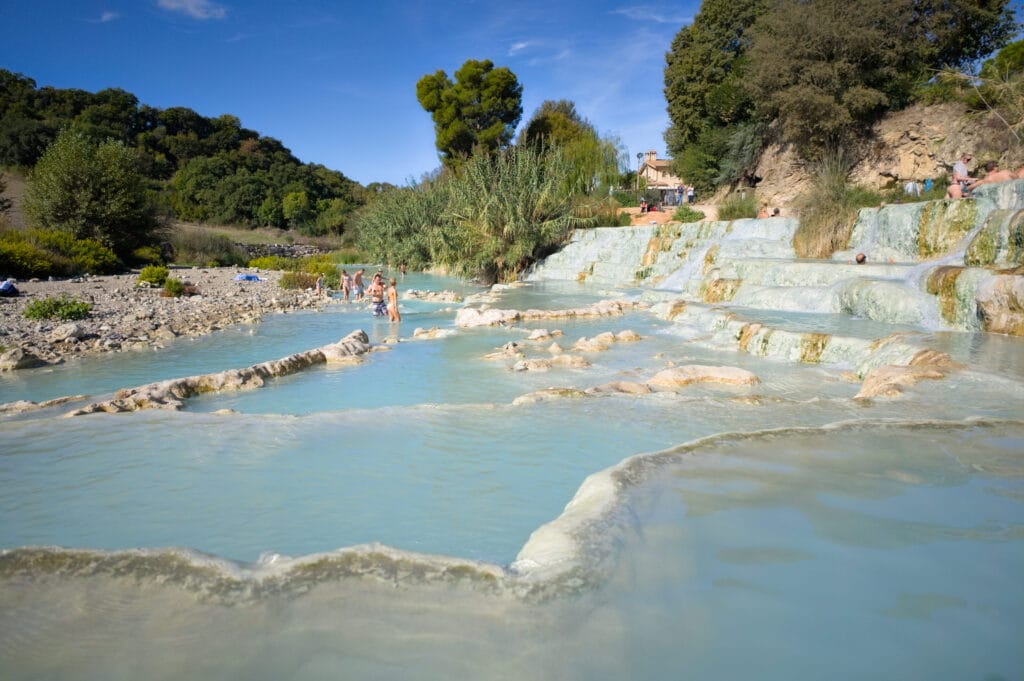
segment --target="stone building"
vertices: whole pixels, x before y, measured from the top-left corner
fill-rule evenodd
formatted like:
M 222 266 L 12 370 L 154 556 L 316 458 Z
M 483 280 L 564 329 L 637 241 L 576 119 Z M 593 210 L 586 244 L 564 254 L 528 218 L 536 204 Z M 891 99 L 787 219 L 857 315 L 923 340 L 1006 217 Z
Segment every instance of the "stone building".
M 683 185 L 682 180 L 674 175 L 671 168 L 672 163 L 671 159 L 658 159 L 656 150 L 650 150 L 644 153 L 643 161 L 638 171 L 639 177 L 643 179 L 648 190 L 656 192 L 660 195 L 659 203 L 667 205 L 675 205 L 677 197 L 677 188 Z

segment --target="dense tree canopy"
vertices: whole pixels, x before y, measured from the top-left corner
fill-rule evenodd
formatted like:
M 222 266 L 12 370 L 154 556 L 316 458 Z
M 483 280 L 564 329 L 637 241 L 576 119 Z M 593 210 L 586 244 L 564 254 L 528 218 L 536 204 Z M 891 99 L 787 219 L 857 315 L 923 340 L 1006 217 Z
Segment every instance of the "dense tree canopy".
M 752 168 L 774 121 L 780 124 L 773 134 L 794 145 L 805 157 L 812 158 L 828 147 L 850 143 L 883 113 L 910 104 L 917 89 L 943 67 L 966 65 L 1000 48 L 1017 30 L 1008 0 L 725 0 L 705 0 L 692 24 L 681 29 L 666 56 L 665 91 L 671 125 L 664 136 L 681 176 L 705 188 L 740 178 Z
M 108 140 L 120 140 L 137 159 L 138 167 L 153 189 L 164 195 L 163 203 L 177 218 L 249 225 L 290 226 L 317 233 L 342 232 L 352 211 L 365 201 L 363 189 L 341 173 L 319 166 L 300 163 L 281 142 L 243 127 L 238 117 L 227 114 L 209 119 L 186 107 L 157 108 L 140 104 L 134 95 L 116 88 L 93 93 L 75 89 L 38 88 L 32 79 L 0 68 L 0 165 L 33 167 L 62 127 L 71 127 L 96 144 Z M 311 207 L 285 220 L 282 210 L 286 195 L 304 191 Z
M 781 120 L 783 139 L 796 145 L 808 158 L 827 148 L 842 145 L 852 136 L 856 136 L 883 113 L 909 104 L 915 88 L 944 66 L 957 66 L 984 56 L 1011 36 L 1015 26 L 1005 0 L 862 0 L 854 4 L 846 0 L 782 0 L 756 25 L 751 52 L 751 70 L 747 81 L 762 116 Z
M 156 224 L 153 210 L 146 197 L 144 179 L 137 169 L 137 156 L 120 141 L 108 140 L 97 145 L 79 131 L 64 129 L 48 148 L 31 173 L 25 197 L 26 212 L 32 226 L 66 232 L 79 239 L 95 239 L 110 247 L 119 257 L 128 258 L 134 249 L 151 242 Z
M 506 147 L 510 142 L 522 114 L 522 87 L 513 73 L 506 67 L 495 68 L 490 60 L 467 60 L 455 74 L 454 83 L 443 70 L 423 76 L 416 85 L 417 98 L 422 107 L 431 114 L 435 125 L 436 146 L 446 166 L 463 157 L 468 157 L 476 149 L 491 151 Z

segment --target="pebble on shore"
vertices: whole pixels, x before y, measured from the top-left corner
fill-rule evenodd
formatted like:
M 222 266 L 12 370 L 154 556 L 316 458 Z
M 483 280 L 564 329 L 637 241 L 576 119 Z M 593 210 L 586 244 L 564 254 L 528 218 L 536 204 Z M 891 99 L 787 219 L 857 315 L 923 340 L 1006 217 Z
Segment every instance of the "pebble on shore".
M 320 308 L 331 299 L 317 296 L 311 291 L 285 290 L 279 287 L 280 272 L 260 271 L 262 282 L 236 281 L 235 276 L 242 270 L 233 267 L 177 269 L 171 275 L 195 285 L 199 295 L 177 298 L 161 298 L 161 289 L 139 287 L 137 274 L 80 277 L 56 281 L 19 281 L 17 285 L 21 295 L 14 298 L 0 298 L 0 371 L 57 363 L 71 357 L 112 352 L 162 347 L 166 341 L 179 336 L 200 336 L 234 324 L 258 322 L 264 314 L 310 308 Z M 25 307 L 34 300 L 63 296 L 88 302 L 93 306 L 88 318 L 71 322 L 57 320 L 31 320 L 24 316 Z

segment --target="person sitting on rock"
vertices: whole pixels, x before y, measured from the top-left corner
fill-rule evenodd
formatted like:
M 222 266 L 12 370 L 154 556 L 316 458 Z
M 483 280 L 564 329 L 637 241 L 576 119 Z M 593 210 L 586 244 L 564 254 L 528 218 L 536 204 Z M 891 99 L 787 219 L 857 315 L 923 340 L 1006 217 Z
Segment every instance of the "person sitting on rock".
M 986 176 L 968 185 L 966 189 L 968 193 L 973 191 L 976 188 L 985 184 L 998 183 L 1016 179 L 1017 175 L 1013 172 L 1008 170 L 1000 170 L 997 162 L 993 161 L 989 161 L 985 163 Z
M 951 183 L 947 189 L 946 199 L 958 199 L 963 197 L 967 190 L 967 185 L 971 183 L 973 179 L 969 175 L 967 165 L 972 159 L 971 154 L 963 154 L 958 162 L 953 165 L 953 169 Z

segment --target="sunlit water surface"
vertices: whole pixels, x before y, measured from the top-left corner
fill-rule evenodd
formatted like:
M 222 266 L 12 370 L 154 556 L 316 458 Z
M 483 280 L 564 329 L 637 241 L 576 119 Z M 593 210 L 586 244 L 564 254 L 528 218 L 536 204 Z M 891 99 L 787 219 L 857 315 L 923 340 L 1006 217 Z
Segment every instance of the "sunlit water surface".
M 329 343 L 360 327 L 377 343 L 402 339 L 358 365 L 314 368 L 249 391 L 195 397 L 184 411 L 60 418 L 65 407 L 0 421 L 0 548 L 0 664 L 4 678 L 581 678 L 1021 678 L 1024 551 L 1024 345 L 1019 340 L 973 334 L 926 334 L 926 341 L 970 366 L 944 381 L 926 381 L 899 398 L 864 404 L 851 400 L 859 386 L 841 379 L 841 367 L 785 363 L 683 340 L 696 334 L 640 311 L 618 317 L 466 330 L 438 340 L 411 341 L 415 327 L 453 329 L 454 306 L 403 300 L 401 325 L 374 320 L 362 306 L 335 304 L 321 312 L 280 315 L 200 339 L 176 339 L 160 352 L 123 353 L 0 378 L 0 401 L 105 393 L 154 380 L 244 366 Z M 609 508 L 575 530 L 576 567 L 551 579 L 508 570 L 533 531 L 558 517 L 587 476 L 615 466 Z M 641 382 L 667 366 L 695 363 L 744 367 L 762 380 L 756 387 L 690 387 L 677 394 L 603 395 L 513 406 L 515 397 L 548 387 L 583 389 L 616 380 Z M 644 339 L 586 355 L 588 368 L 513 373 L 510 360 L 481 359 L 512 340 L 538 358 L 549 344 L 524 342 L 531 328 L 561 329 L 566 350 L 578 337 L 632 328 Z M 637 293 L 551 284 L 501 292 L 494 307 L 559 309 Z M 422 553 L 504 567 L 504 577 L 430 577 Z M 412 274 L 403 287 L 480 291 L 453 281 Z M 814 327 L 808 315 L 775 313 L 769 322 L 801 331 Z M 832 323 L 869 338 L 894 330 L 837 318 Z M 375 542 L 383 545 L 363 560 L 338 549 Z

